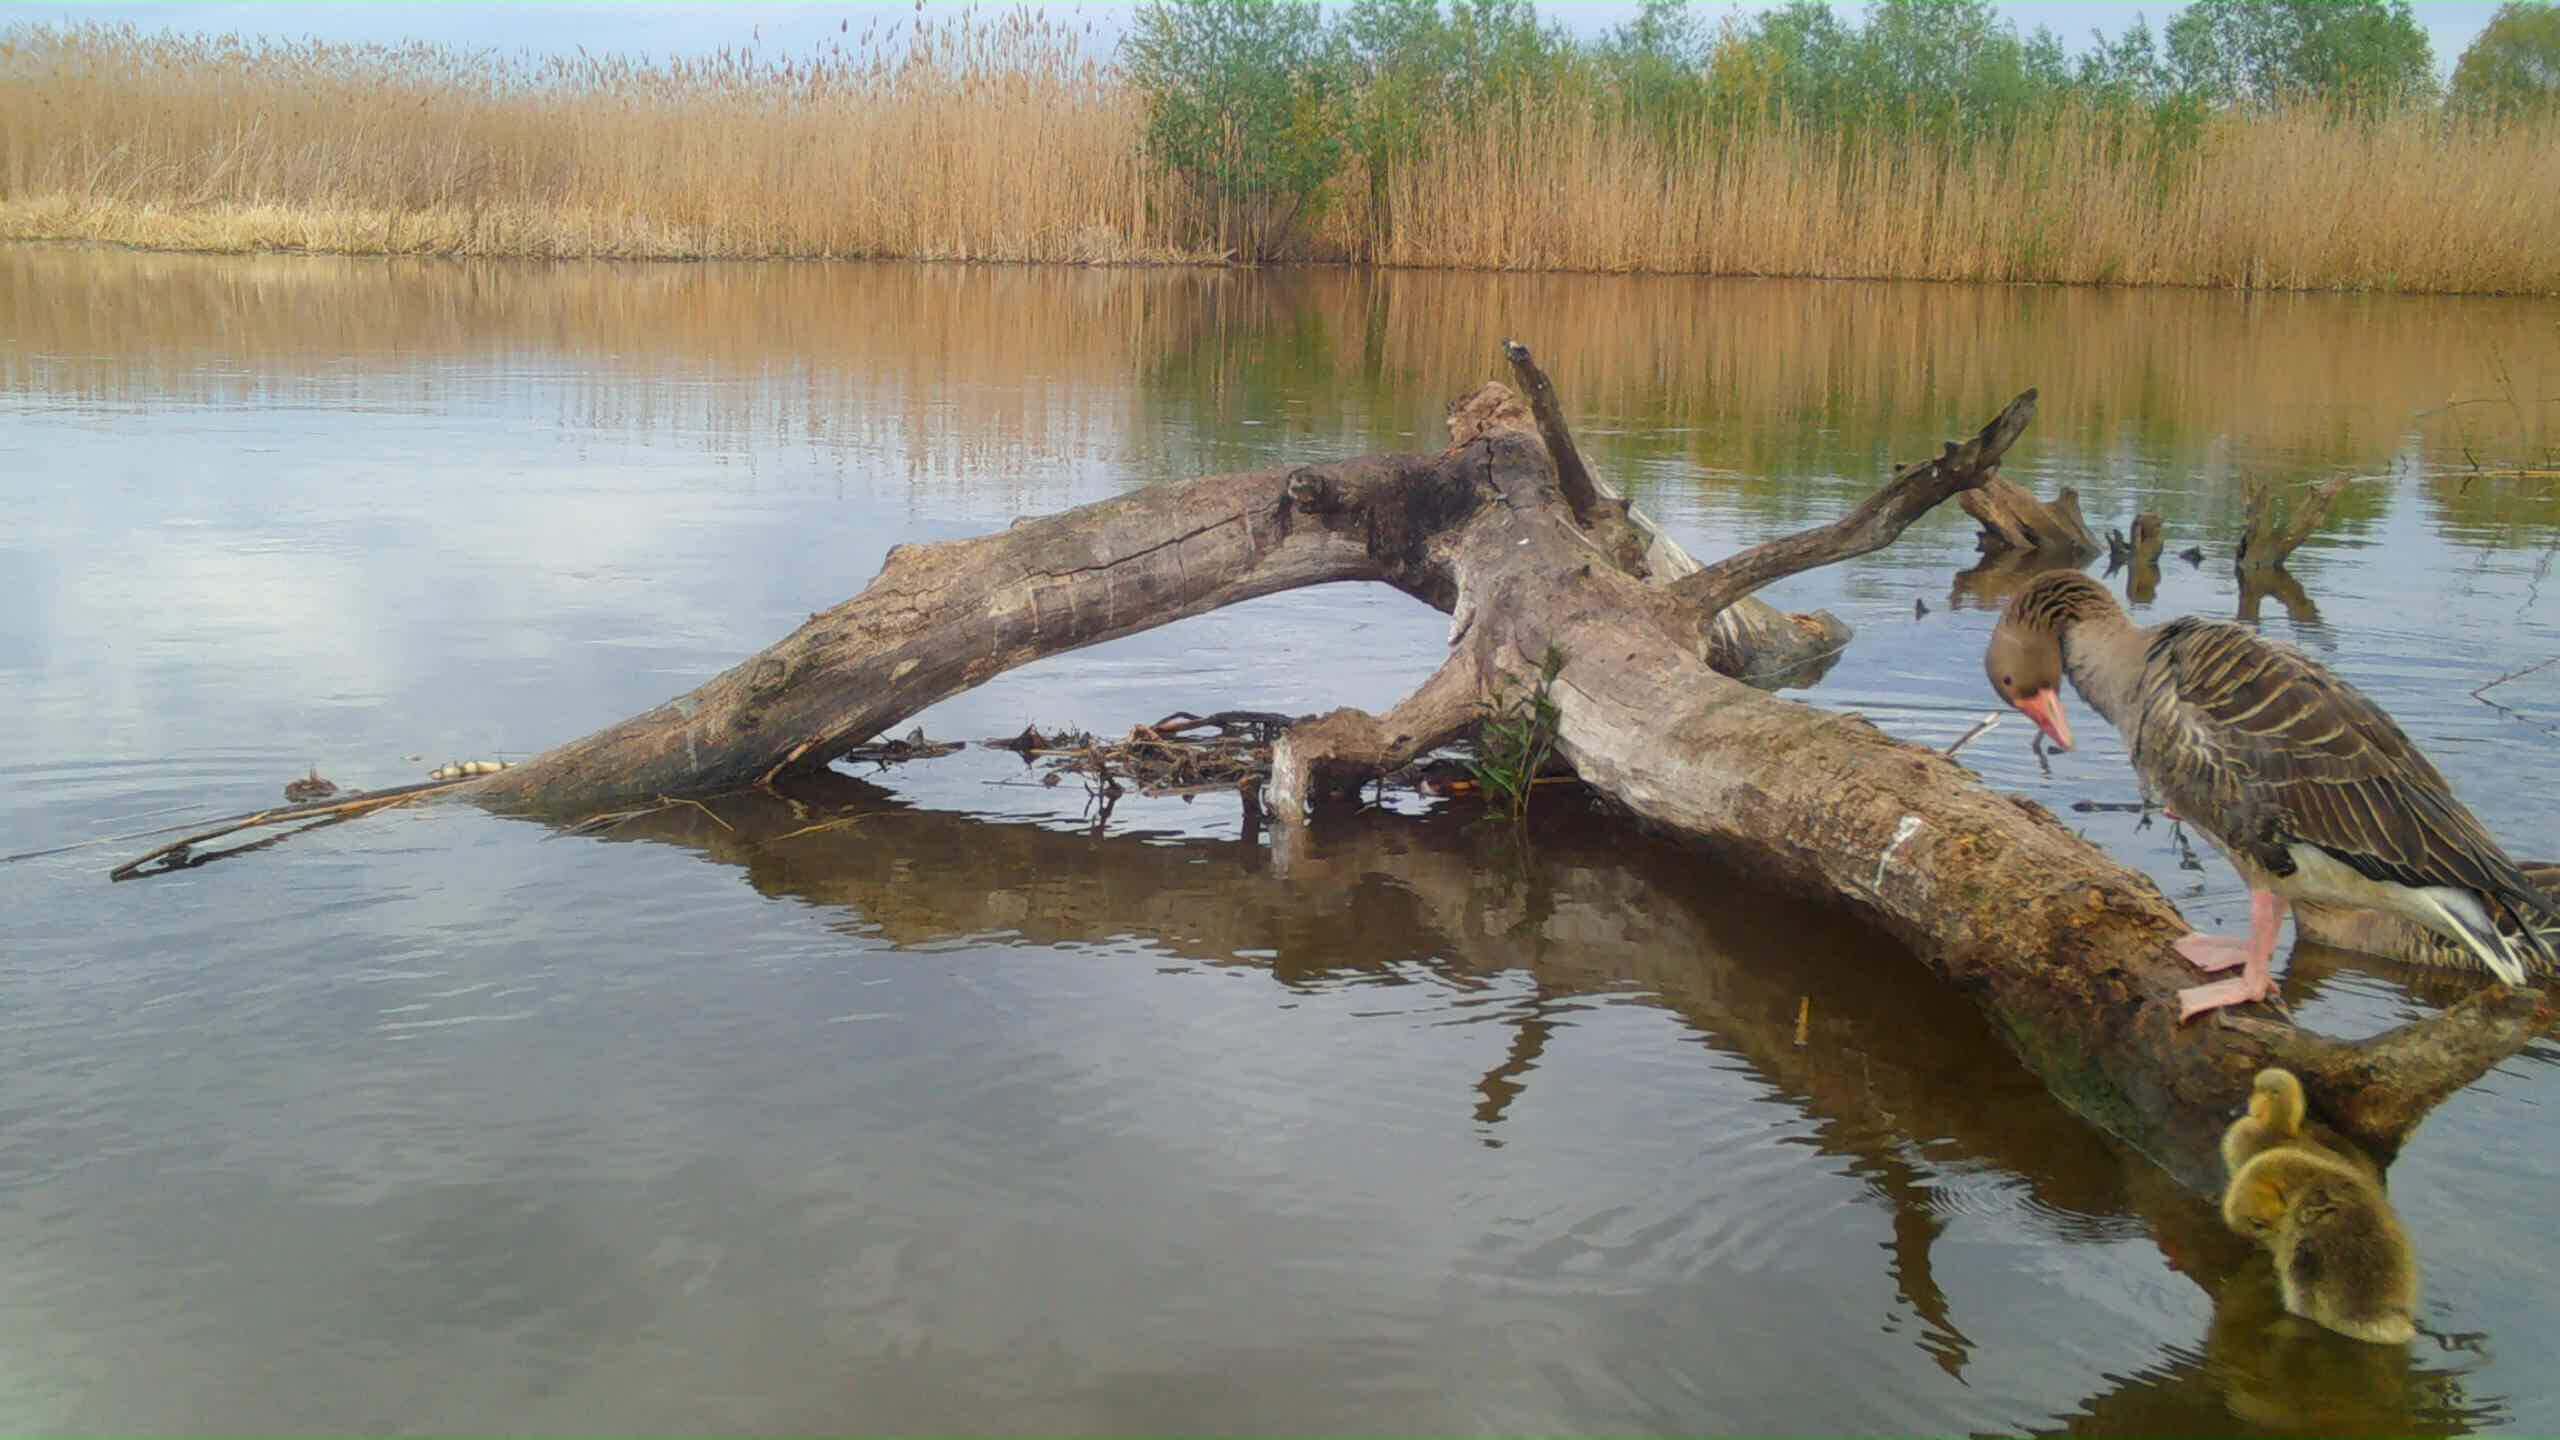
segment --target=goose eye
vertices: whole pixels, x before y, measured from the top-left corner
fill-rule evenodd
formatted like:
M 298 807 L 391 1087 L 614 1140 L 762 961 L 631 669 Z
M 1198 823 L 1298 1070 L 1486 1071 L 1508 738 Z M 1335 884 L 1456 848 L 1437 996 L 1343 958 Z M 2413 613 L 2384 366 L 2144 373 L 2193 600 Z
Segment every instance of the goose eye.
M 2004 690 L 2012 688 L 2014 684 L 2013 677 L 2004 673 L 2000 681 L 2001 686 Z

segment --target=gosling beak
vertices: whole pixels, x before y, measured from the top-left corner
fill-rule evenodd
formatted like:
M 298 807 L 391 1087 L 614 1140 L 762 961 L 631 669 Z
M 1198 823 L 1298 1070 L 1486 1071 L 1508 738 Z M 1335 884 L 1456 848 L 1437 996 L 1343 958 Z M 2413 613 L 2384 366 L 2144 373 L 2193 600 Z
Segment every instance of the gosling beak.
M 2065 751 L 2073 749 L 2071 729 L 2063 709 L 2058 687 L 2050 687 L 2013 701 L 2015 708 L 2030 718 L 2057 747 Z

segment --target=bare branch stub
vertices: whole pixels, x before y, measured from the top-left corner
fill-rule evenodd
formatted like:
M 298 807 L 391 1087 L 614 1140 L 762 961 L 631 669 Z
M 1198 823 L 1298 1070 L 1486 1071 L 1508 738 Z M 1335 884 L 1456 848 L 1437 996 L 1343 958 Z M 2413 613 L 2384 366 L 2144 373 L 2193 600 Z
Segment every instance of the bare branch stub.
M 1671 585 L 1671 594 L 1696 609 L 1701 625 L 1710 624 L 1725 607 L 1778 579 L 1881 549 L 1896 539 L 1909 524 L 1948 498 L 1986 483 L 2035 414 L 2038 393 L 2031 388 L 2015 399 L 1970 439 L 1947 445 L 1940 456 L 1907 466 L 1853 511 L 1830 524 L 1759 545 L 1707 567 Z
M 1574 441 L 1553 384 L 1539 367 L 1526 344 L 1505 340 L 1502 349 L 1521 385 L 1556 472 L 1557 482 L 1578 524 L 1596 540 L 1621 570 L 1640 579 L 1648 577 L 1648 537 L 1629 519 L 1630 502 L 1606 493 L 1586 465 Z

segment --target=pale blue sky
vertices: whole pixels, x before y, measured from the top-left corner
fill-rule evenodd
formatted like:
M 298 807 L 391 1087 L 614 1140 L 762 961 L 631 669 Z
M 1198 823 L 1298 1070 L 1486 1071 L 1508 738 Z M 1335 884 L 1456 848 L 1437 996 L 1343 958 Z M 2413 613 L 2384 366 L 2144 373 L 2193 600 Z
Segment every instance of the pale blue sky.
M 148 28 L 301 36 L 357 41 L 420 39 L 512 50 L 567 51 L 576 48 L 652 55 L 701 54 L 758 39 L 767 50 L 796 51 L 833 36 L 840 21 L 850 18 L 857 29 L 874 18 L 911 14 L 912 0 L 847 0 L 843 3 L 574 3 L 570 0 L 461 0 L 457 3 L 175 3 L 171 0 L 112 0 L 81 4 L 0 0 L 0 22 L 70 18 L 133 22 Z M 2000 6 L 2023 30 L 2049 25 L 2076 50 L 2094 27 L 2115 34 L 2141 13 L 2157 27 L 2181 5 L 2113 0 L 2013 0 Z M 2430 34 L 2440 69 L 2447 70 L 2493 14 L 2499 0 L 2414 0 L 2414 9 Z M 1633 0 L 1553 0 L 1538 8 L 1583 33 L 1595 33 L 1634 13 Z M 1090 19 L 1100 31 L 1115 32 L 1131 6 L 1126 0 L 1036 5 L 1054 16 Z M 957 12 L 955 0 L 926 0 L 929 12 Z M 1700 13 L 1720 14 L 1728 7 L 1700 0 Z M 1834 8 L 1854 16 L 1863 5 L 1835 1 Z M 1748 1 L 1733 7 L 1749 12 L 1769 7 Z

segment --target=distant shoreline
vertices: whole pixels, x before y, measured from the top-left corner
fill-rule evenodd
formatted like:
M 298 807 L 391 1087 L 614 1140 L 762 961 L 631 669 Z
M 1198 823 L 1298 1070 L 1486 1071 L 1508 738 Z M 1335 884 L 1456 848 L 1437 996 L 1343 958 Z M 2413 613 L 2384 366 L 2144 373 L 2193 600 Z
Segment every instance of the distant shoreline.
M 421 243 L 389 248 L 357 236 L 338 244 L 270 238 L 330 230 L 339 217 L 282 214 L 176 216 L 144 209 L 91 211 L 66 220 L 60 199 L 0 200 L 0 244 L 97 248 L 139 255 L 656 264 L 905 264 L 1107 270 L 1182 270 L 1262 273 L 1313 270 L 1501 275 L 1527 274 L 1602 278 L 1768 280 L 2280 294 L 2394 295 L 2416 298 L 2548 299 L 2560 290 L 2406 289 L 2379 283 L 2267 285 L 2164 279 L 2145 281 L 1844 273 L 1552 267 L 1530 270 L 1517 266 L 1408 263 L 1338 258 L 1253 263 L 1209 256 L 1068 259 L 934 254 L 722 254 L 674 249 L 658 252 L 601 250 L 475 249 Z M 432 218 L 411 220 L 410 234 L 434 234 Z

